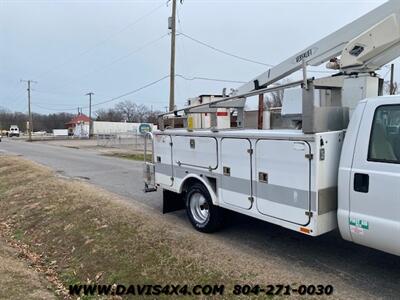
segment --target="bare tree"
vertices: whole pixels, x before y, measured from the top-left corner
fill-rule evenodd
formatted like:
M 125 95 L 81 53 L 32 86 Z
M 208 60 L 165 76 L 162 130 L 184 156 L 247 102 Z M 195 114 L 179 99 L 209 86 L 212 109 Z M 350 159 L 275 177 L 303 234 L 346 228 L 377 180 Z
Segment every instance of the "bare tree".
M 64 113 L 48 114 L 48 115 L 33 113 L 33 117 L 35 125 L 35 130 L 41 131 L 52 132 L 53 129 L 58 129 L 65 128 L 65 123 L 66 123 L 73 118 L 73 115 L 68 113 Z M 26 123 L 28 119 L 28 115 L 24 113 L 18 112 L 12 112 L 8 110 L 4 109 L 0 109 L 0 130 L 5 130 L 9 129 L 10 125 L 17 125 L 22 131 L 26 131 Z
M 387 95 L 397 95 L 399 93 L 398 88 L 398 83 L 394 81 L 393 88 L 391 91 L 391 86 L 390 81 L 385 81 L 384 84 L 384 93 Z
M 125 121 L 129 122 L 133 122 L 135 121 L 135 117 L 137 117 L 137 105 L 133 102 L 129 100 L 125 100 L 125 101 L 120 102 L 115 105 L 115 109 L 120 113 L 121 113 Z
M 109 121 L 118 122 L 122 121 L 133 122 L 140 122 L 157 123 L 157 115 L 162 113 L 159 111 L 153 111 L 149 109 L 146 105 L 138 105 L 130 101 L 123 101 L 116 104 L 113 108 L 107 109 L 101 109 L 96 112 L 97 117 L 96 120 L 99 121 Z
M 124 119 L 123 115 L 118 111 L 115 109 L 109 108 L 111 109 L 101 109 L 96 111 L 96 119 L 97 121 L 101 121 L 120 122 L 124 120 Z
M 273 92 L 271 92 L 265 95 L 265 107 L 267 108 L 271 108 L 282 107 L 284 94 L 284 89 L 280 89 Z M 289 79 L 283 79 L 282 81 L 275 84 L 275 86 L 278 86 L 286 84 L 291 82 L 291 80 Z
M 275 91 L 268 94 L 267 95 L 265 102 L 265 106 L 268 108 L 271 108 L 282 107 L 283 97 L 284 91 L 282 90 L 277 90 L 279 91 Z
M 145 122 L 149 113 L 149 109 L 144 105 L 140 105 L 136 107 L 136 118 L 135 118 L 137 122 Z

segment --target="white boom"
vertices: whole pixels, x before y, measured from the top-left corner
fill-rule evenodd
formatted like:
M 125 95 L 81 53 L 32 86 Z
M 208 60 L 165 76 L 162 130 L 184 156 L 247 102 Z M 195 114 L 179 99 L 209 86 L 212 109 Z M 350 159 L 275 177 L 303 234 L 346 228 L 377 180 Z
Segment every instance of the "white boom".
M 399 56 L 400 52 L 400 0 L 390 0 L 379 7 L 301 51 L 281 63 L 258 76 L 251 81 L 243 85 L 237 90 L 236 95 L 244 94 L 262 87 L 266 87 L 280 80 L 301 69 L 305 65 L 318 66 L 331 59 L 341 55 L 341 62 L 338 68 L 346 72 L 370 72 L 378 69 Z

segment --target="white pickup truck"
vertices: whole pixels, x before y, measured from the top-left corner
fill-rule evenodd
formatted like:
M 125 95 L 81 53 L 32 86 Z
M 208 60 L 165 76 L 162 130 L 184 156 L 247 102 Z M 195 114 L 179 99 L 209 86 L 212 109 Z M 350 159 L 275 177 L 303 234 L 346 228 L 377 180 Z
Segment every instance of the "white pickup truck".
M 16 125 L 11 125 L 8 134 L 9 137 L 19 137 L 20 135 L 20 131 L 18 126 Z

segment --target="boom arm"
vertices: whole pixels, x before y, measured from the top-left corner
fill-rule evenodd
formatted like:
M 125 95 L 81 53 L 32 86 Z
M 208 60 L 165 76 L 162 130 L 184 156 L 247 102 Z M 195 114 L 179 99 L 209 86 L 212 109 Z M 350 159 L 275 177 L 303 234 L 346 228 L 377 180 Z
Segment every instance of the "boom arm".
M 342 54 L 342 60 L 339 68 L 344 71 L 370 72 L 378 69 L 387 63 L 400 56 L 400 1 L 396 0 L 391 0 L 319 41 L 265 72 L 239 88 L 236 93 L 240 95 L 261 88 L 266 87 L 280 80 L 301 69 L 304 63 L 307 65 L 317 66 L 334 58 Z

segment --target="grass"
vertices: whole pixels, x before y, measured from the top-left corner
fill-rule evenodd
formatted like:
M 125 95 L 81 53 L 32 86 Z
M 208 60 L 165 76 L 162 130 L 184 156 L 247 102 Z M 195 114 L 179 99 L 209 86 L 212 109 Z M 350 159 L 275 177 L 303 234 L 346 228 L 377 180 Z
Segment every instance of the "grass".
M 65 288 L 70 284 L 84 283 L 119 284 L 226 284 L 228 289 L 239 282 L 247 282 L 253 278 L 253 274 L 238 269 L 234 258 L 229 259 L 229 255 L 224 255 L 224 259 L 208 244 L 192 238 L 192 234 L 183 233 L 177 227 L 172 227 L 161 220 L 159 215 L 154 216 L 117 199 L 112 195 L 84 183 L 58 178 L 49 170 L 19 158 L 0 156 L 0 223 L 6 224 L 11 229 L 8 237 L 25 245 L 41 259 L 41 263 L 54 270 Z M 17 177 L 19 185 L 14 184 Z

